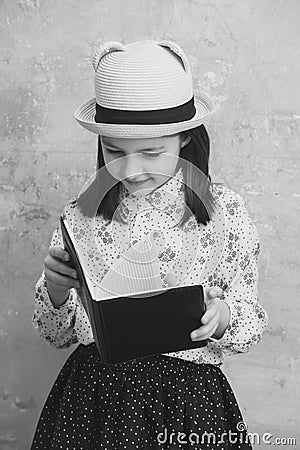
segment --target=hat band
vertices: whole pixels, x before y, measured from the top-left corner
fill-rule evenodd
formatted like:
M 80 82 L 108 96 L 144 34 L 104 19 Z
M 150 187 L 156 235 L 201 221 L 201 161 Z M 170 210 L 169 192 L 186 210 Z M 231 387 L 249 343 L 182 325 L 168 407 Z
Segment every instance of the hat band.
M 96 103 L 96 107 L 95 122 L 98 123 L 121 124 L 132 124 L 153 125 L 175 123 L 186 121 L 192 119 L 196 113 L 194 102 L 194 97 L 186 103 L 175 107 L 155 110 L 122 110 L 107 108 Z

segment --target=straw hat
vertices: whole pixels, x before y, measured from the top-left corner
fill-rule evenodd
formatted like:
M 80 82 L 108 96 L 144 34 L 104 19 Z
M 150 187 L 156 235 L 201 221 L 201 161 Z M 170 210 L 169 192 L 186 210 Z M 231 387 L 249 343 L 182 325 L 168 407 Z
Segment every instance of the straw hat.
M 85 128 L 94 133 L 109 137 L 136 138 L 147 138 L 171 135 L 196 127 L 203 123 L 203 119 L 215 111 L 210 99 L 202 93 L 193 89 L 191 69 L 188 60 L 181 47 L 171 41 L 160 41 L 146 40 L 126 45 L 118 42 L 107 42 L 101 45 L 96 52 L 93 59 L 93 65 L 95 72 L 95 97 L 89 100 L 77 109 L 74 114 L 75 119 Z

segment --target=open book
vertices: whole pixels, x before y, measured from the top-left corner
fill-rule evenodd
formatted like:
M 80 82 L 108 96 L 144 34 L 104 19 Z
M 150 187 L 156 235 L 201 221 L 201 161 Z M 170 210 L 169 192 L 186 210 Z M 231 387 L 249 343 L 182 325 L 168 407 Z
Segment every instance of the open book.
M 170 288 L 164 288 L 161 279 L 154 246 L 149 245 L 149 241 L 143 238 L 138 245 L 131 246 L 127 252 L 121 256 L 105 275 L 101 282 L 101 286 L 97 286 L 90 278 L 85 271 L 81 249 L 75 239 L 67 219 L 61 216 L 60 225 L 65 250 L 70 254 L 70 260 L 69 265 L 77 271 L 81 287 L 77 290 L 90 322 L 95 342 L 103 362 L 110 364 L 127 361 L 160 353 L 165 353 L 200 347 L 207 345 L 207 340 L 199 341 L 192 341 L 189 333 L 201 325 L 200 320 L 205 311 L 205 306 L 202 285 L 183 286 Z

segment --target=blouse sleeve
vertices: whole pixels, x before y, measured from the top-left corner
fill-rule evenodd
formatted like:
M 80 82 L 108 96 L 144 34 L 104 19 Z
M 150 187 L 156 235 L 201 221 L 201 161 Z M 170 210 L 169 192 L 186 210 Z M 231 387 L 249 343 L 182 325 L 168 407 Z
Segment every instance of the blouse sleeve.
M 87 315 L 76 289 L 71 288 L 69 295 L 65 303 L 59 307 L 55 307 L 51 301 L 47 288 L 47 282 L 43 271 L 35 286 L 36 290 L 35 295 L 34 312 L 32 318 L 32 324 L 37 333 L 40 337 L 48 342 L 53 346 L 61 349 L 70 347 L 72 344 L 83 343 L 86 345 L 94 341 L 92 332 Z M 50 247 L 56 245 L 63 246 L 62 238 L 59 226 L 54 230 L 51 241 Z
M 220 270 L 221 276 L 216 284 L 220 286 L 223 290 L 223 294 L 220 298 L 228 305 L 230 312 L 230 320 L 223 336 L 219 339 L 212 339 L 214 346 L 222 348 L 225 354 L 232 354 L 250 351 L 255 346 L 258 344 L 267 325 L 268 321 L 268 317 L 266 312 L 259 302 L 258 295 L 258 258 L 260 251 L 259 235 L 255 226 L 249 215 L 242 198 L 239 194 L 236 194 L 236 200 L 226 203 L 226 214 L 228 218 L 229 227 L 227 229 L 226 247 L 221 261 Z

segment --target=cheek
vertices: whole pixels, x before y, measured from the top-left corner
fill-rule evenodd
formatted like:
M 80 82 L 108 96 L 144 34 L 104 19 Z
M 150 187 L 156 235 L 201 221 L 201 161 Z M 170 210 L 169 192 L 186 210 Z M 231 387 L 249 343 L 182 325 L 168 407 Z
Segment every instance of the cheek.
M 121 165 L 116 158 L 112 158 L 108 156 L 105 155 L 103 156 L 106 167 L 109 173 L 115 178 L 119 178 L 120 171 L 121 169 Z
M 159 170 L 159 171 L 168 176 L 172 176 L 173 175 L 175 170 L 178 163 L 178 156 L 173 153 L 169 153 L 164 155 L 163 155 L 157 163 L 156 166 Z

